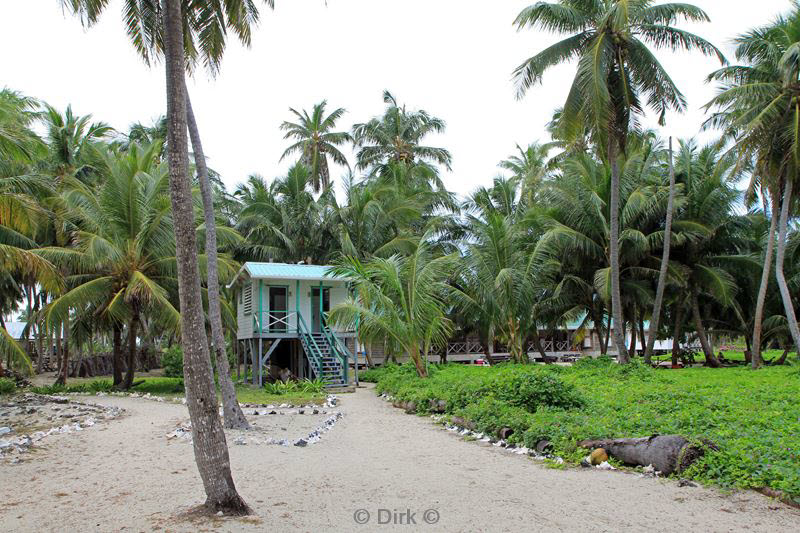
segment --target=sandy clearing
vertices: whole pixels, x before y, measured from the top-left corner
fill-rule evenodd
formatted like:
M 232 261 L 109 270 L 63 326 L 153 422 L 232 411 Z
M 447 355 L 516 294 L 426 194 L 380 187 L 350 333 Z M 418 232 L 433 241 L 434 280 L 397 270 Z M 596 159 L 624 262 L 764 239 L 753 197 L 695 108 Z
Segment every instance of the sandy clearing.
M 377 398 L 371 389 L 360 389 L 354 394 L 341 395 L 341 411 L 346 414 L 318 444 L 304 448 L 261 445 L 231 446 L 232 465 L 239 490 L 256 512 L 258 519 L 227 519 L 195 524 L 174 520 L 176 513 L 202 501 L 203 495 L 189 444 L 166 440 L 165 435 L 188 417 L 185 406 L 123 397 L 93 398 L 89 401 L 118 405 L 128 410 L 128 416 L 82 433 L 54 436 L 36 458 L 18 465 L 0 464 L 0 529 L 7 531 L 192 531 L 196 530 L 233 531 L 548 531 L 796 531 L 800 526 L 800 512 L 749 491 L 726 496 L 713 489 L 678 487 L 675 482 L 644 478 L 619 472 L 547 469 L 526 457 L 513 455 L 499 449 L 466 442 L 434 425 L 430 419 L 407 415 Z M 379 509 L 415 511 L 416 526 L 377 525 Z M 370 524 L 355 524 L 354 512 L 365 508 L 370 514 Z M 427 525 L 422 516 L 426 509 L 438 510 L 439 523 Z

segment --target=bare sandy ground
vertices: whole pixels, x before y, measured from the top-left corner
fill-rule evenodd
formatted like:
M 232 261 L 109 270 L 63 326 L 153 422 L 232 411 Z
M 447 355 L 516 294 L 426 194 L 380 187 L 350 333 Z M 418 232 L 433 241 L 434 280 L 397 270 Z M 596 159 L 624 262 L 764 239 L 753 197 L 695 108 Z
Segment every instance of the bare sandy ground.
M 52 436 L 46 447 L 21 464 L 0 463 L 0 531 L 336 531 L 730 531 L 797 531 L 800 527 L 800 512 L 752 492 L 725 495 L 711 489 L 680 487 L 673 481 L 644 478 L 620 472 L 548 469 L 526 457 L 462 440 L 434 425 L 430 419 L 406 415 L 377 398 L 371 390 L 361 388 L 354 394 L 341 395 L 341 409 L 346 415 L 316 444 L 304 448 L 269 445 L 230 445 L 234 477 L 241 493 L 256 511 L 255 518 L 190 521 L 175 517 L 204 498 L 189 444 L 164 437 L 188 416 L 185 406 L 130 398 L 92 398 L 88 401 L 118 405 L 128 410 L 129 415 L 80 433 Z M 379 519 L 401 520 L 399 512 L 409 509 L 417 525 L 378 524 Z M 367 525 L 358 525 L 353 516 L 362 508 L 370 514 Z

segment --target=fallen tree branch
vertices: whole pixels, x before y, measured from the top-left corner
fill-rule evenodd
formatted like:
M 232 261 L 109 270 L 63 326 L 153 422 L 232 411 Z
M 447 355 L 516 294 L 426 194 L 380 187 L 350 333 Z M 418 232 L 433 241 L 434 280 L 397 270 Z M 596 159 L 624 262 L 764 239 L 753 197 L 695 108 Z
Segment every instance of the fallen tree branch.
M 678 435 L 669 435 L 663 436 L 655 435 L 650 437 L 619 439 L 586 440 L 578 442 L 579 447 L 590 448 L 603 448 L 608 455 L 628 465 L 646 466 L 651 465 L 665 475 L 683 471 L 703 455 L 706 448 L 719 449 L 709 441 L 703 441 L 702 445 Z

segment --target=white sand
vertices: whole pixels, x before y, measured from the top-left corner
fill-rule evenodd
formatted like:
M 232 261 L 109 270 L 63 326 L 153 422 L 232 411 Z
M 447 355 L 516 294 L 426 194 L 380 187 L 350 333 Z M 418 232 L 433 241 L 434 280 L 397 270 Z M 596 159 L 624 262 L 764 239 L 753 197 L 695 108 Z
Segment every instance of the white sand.
M 800 527 L 800 511 L 749 491 L 726 496 L 713 489 L 678 487 L 674 481 L 643 478 L 633 474 L 592 470 L 550 470 L 528 458 L 471 442 L 464 442 L 425 418 L 410 416 L 378 399 L 371 390 L 361 389 L 354 394 L 341 395 L 341 410 L 346 414 L 319 443 L 304 448 L 269 445 L 230 446 L 234 476 L 241 494 L 256 512 L 256 518 L 207 520 L 197 524 L 175 517 L 184 510 L 203 501 L 202 488 L 189 445 L 164 437 L 187 417 L 186 406 L 130 398 L 108 397 L 89 400 L 127 408 L 129 415 L 77 434 L 52 436 L 44 449 L 19 465 L 0 463 L 0 530 L 5 531 L 240 531 L 619 531 L 797 531 Z M 415 511 L 416 526 L 377 525 L 380 508 Z M 354 523 L 354 511 L 368 509 L 371 522 L 364 527 Z M 422 520 L 425 509 L 437 509 L 439 522 L 430 526 Z

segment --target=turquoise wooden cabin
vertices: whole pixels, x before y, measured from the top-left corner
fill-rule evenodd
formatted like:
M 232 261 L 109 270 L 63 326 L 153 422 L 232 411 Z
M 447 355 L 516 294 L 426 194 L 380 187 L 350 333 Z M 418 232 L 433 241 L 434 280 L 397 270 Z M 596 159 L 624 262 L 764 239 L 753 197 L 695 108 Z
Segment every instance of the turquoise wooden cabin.
M 246 262 L 228 287 L 235 288 L 238 327 L 237 336 L 240 352 L 244 354 L 245 375 L 253 384 L 261 386 L 270 375 L 273 379 L 285 378 L 288 372 L 293 378 L 323 379 L 328 387 L 342 387 L 348 384 L 348 368 L 357 347 L 355 331 L 343 331 L 328 325 L 326 319 L 328 310 L 349 296 L 348 282 L 329 274 L 330 266 L 297 264 Z

